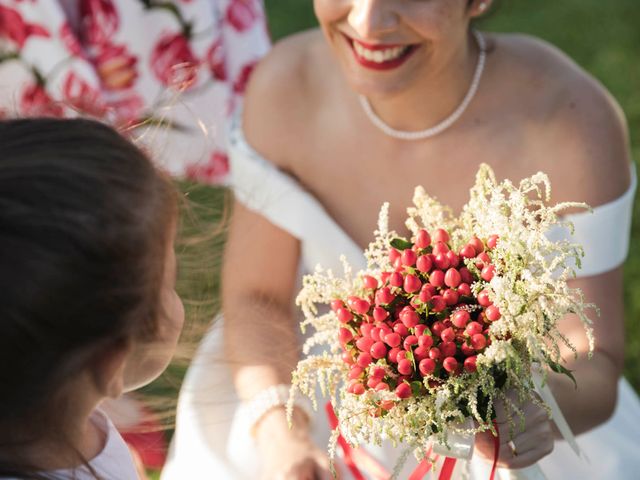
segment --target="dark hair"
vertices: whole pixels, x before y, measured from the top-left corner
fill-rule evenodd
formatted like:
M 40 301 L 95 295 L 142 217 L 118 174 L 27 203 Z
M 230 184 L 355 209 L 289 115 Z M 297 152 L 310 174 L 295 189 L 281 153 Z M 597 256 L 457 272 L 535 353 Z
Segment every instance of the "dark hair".
M 64 418 L 56 402 L 56 393 L 69 377 L 84 367 L 97 347 L 128 337 L 153 332 L 161 314 L 160 295 L 171 225 L 177 214 L 176 193 L 171 180 L 154 166 L 143 152 L 111 128 L 94 121 L 79 119 L 22 119 L 0 122 L 0 393 L 0 432 L 7 426 L 28 426 L 34 438 L 50 431 L 56 418 Z M 15 470 L 0 463 L 0 476 L 16 474 Z M 0 445 L 6 445 L 6 436 Z

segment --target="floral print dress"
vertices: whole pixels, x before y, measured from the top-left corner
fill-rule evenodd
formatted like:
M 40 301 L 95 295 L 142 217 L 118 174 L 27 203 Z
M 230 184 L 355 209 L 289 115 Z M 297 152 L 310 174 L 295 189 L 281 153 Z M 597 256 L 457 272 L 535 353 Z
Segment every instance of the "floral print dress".
M 228 169 L 226 130 L 227 120 L 239 102 L 253 67 L 269 48 L 269 39 L 261 0 L 0 0 L 0 116 L 90 116 L 104 120 L 129 133 L 146 147 L 157 161 L 173 174 L 208 183 L 223 181 Z

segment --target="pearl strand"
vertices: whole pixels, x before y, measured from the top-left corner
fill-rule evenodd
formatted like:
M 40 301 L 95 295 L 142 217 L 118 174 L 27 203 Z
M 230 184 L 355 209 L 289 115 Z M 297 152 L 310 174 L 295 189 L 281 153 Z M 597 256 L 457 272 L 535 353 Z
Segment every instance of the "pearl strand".
M 460 118 L 474 97 L 476 93 L 484 70 L 486 58 L 486 44 L 483 36 L 478 32 L 474 30 L 473 34 L 480 50 L 478 60 L 470 87 L 467 93 L 461 103 L 451 115 L 438 124 L 425 130 L 417 131 L 408 131 L 396 130 L 388 125 L 373 111 L 367 98 L 363 95 L 359 96 L 360 103 L 367 116 L 373 124 L 387 135 L 400 140 L 420 140 L 430 138 L 441 133 L 447 129 Z

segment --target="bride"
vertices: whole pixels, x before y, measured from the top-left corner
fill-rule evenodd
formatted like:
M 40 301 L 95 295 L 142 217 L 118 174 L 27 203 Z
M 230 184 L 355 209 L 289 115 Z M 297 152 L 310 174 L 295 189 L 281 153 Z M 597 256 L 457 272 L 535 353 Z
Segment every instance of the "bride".
M 469 24 L 491 7 L 491 0 L 313 0 L 321 30 L 298 34 L 278 44 L 255 72 L 248 90 L 243 114 L 232 134 L 232 171 L 236 200 L 226 249 L 223 276 L 223 319 L 217 322 L 204 341 L 186 379 L 180 399 L 176 434 L 171 458 L 162 478 L 283 479 L 328 478 L 326 450 L 327 421 L 322 413 L 309 414 L 300 402 L 294 411 L 293 428 L 288 429 L 283 406 L 301 342 L 293 303 L 300 271 L 319 263 L 332 268 L 343 253 L 356 268 L 363 264 L 362 251 L 371 238 L 381 203 L 391 202 L 391 227 L 403 232 L 401 223 L 416 184 L 458 212 L 465 202 L 480 162 L 489 163 L 499 177 L 517 180 L 541 170 L 548 174 L 554 187 L 552 202 L 583 201 L 594 207 L 594 214 L 576 213 L 569 216 L 576 226 L 575 240 L 585 245 L 586 256 L 578 277 L 570 282 L 602 311 L 594 324 L 596 343 L 594 357 L 587 359 L 588 344 L 578 319 L 567 316 L 561 329 L 578 349 L 578 359 L 565 352 L 579 388 L 562 376 L 551 374 L 549 384 L 589 463 L 573 454 L 543 411 L 531 404 L 525 405 L 526 428 L 512 439 L 501 439 L 499 465 L 516 470 L 538 461 L 549 479 L 631 478 L 640 468 L 637 452 L 640 402 L 621 375 L 623 360 L 622 264 L 627 252 L 635 173 L 631 165 L 625 121 L 619 108 L 602 86 L 558 50 L 533 37 L 476 33 Z M 473 478 L 484 478 L 493 453 L 491 440 L 478 434 L 472 463 Z M 393 465 L 393 453 L 387 449 L 369 449 L 388 468 Z

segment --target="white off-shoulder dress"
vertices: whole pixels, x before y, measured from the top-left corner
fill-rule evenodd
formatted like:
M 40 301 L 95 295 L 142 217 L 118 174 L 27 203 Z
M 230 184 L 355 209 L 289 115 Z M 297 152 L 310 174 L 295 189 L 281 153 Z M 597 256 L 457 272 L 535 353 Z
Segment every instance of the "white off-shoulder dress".
M 167 464 L 161 480 L 207 479 L 254 480 L 259 478 L 259 458 L 242 413 L 242 406 L 234 392 L 230 371 L 223 359 L 222 335 L 224 320 L 219 318 L 204 339 L 184 381 L 179 400 L 176 430 Z M 366 266 L 362 251 L 328 214 L 316 198 L 303 189 L 295 180 L 275 167 L 251 148 L 244 139 L 241 128 L 236 126 L 232 131 L 230 153 L 232 178 L 231 183 L 240 202 L 301 241 L 301 272 L 310 271 L 318 264 L 340 271 L 339 257 L 344 254 L 355 269 Z M 548 479 L 571 480 L 640 479 L 640 400 L 625 378 L 619 381 L 617 405 L 613 417 L 603 425 L 577 437 L 577 441 L 588 462 L 576 456 L 564 441 L 558 441 L 553 452 L 539 463 Z M 632 205 L 636 184 L 636 173 L 633 167 L 632 184 L 622 196 L 612 202 L 596 207 L 592 213 L 581 213 L 569 216 L 575 227 L 574 240 L 584 245 L 585 256 L 580 276 L 590 276 L 605 272 L 622 264 L 628 252 Z M 314 437 L 320 446 L 327 445 L 329 430 L 324 412 L 318 411 L 314 424 Z M 391 470 L 399 452 L 389 446 L 367 449 Z M 474 457 L 471 463 L 473 479 L 488 479 L 489 464 Z M 555 239 L 567 237 L 570 233 L 559 229 L 548 234 Z M 408 478 L 408 472 L 416 466 L 411 458 L 400 478 Z

